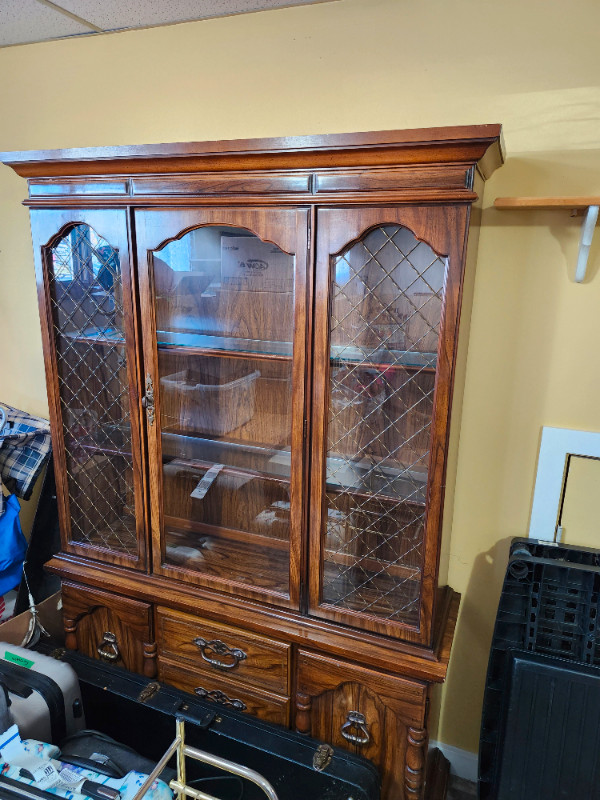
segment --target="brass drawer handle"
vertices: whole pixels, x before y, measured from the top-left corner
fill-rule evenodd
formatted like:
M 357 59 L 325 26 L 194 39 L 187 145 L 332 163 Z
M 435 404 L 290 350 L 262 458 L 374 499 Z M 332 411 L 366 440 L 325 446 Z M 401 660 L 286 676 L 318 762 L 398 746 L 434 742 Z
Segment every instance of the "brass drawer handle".
M 218 639 L 207 641 L 201 637 L 197 637 L 192 642 L 198 646 L 203 659 L 212 666 L 218 669 L 228 670 L 237 667 L 239 663 L 247 658 L 246 653 L 238 648 L 231 648 L 222 641 Z M 216 658 L 210 654 L 223 657 L 225 658 Z
M 111 632 L 105 632 L 101 641 L 97 648 L 97 652 L 102 659 L 113 662 L 119 660 L 121 656 L 117 642 L 117 638 L 115 634 Z
M 347 719 L 341 729 L 342 736 L 349 742 L 359 745 L 367 744 L 370 740 L 370 735 L 367 728 L 366 719 L 362 713 L 355 711 L 350 711 L 347 716 Z M 348 732 L 353 728 L 358 730 L 358 734 Z
M 202 699 L 210 700 L 216 703 L 231 707 L 237 710 L 243 711 L 247 710 L 247 705 L 242 701 L 238 699 L 232 699 L 230 698 L 220 690 L 215 690 L 209 691 L 201 687 L 198 687 L 193 690 L 195 694 Z

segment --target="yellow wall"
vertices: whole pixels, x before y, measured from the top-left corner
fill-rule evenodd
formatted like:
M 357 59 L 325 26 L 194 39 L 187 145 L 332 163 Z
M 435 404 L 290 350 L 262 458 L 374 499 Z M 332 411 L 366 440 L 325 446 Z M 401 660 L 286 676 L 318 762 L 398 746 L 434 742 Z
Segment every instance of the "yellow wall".
M 496 122 L 504 123 L 508 162 L 486 185 L 464 403 L 450 561 L 450 583 L 464 595 L 455 648 L 442 708 L 438 738 L 475 752 L 488 649 L 509 538 L 527 531 L 540 428 L 543 424 L 600 430 L 600 375 L 597 352 L 600 329 L 600 246 L 594 245 L 589 278 L 583 286 L 572 283 L 579 225 L 563 213 L 501 213 L 489 208 L 497 195 L 600 193 L 600 4 L 595 0 L 503 0 L 341 0 L 335 3 L 280 10 L 141 31 L 0 49 L 0 150 L 161 142 Z M 0 398 L 40 414 L 47 411 L 27 212 L 19 204 L 25 193 L 25 183 L 5 167 L 0 172 Z

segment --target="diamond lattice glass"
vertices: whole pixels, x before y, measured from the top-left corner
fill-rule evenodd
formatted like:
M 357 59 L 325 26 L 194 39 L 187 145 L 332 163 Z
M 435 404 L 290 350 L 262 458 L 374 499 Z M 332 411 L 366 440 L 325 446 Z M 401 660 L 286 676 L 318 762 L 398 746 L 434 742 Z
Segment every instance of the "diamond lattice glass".
M 401 225 L 379 226 L 332 260 L 333 286 L 330 322 L 331 342 L 330 403 L 328 419 L 327 490 L 322 597 L 324 603 L 383 619 L 416 625 L 419 617 L 419 595 L 422 565 L 428 466 L 438 340 L 446 260 Z
M 123 320 L 122 286 L 118 252 L 86 224 L 78 224 L 70 229 L 50 250 L 49 285 L 53 318 L 69 493 L 71 541 L 105 548 L 121 554 L 137 555 L 133 490 L 132 452 L 126 356 Z

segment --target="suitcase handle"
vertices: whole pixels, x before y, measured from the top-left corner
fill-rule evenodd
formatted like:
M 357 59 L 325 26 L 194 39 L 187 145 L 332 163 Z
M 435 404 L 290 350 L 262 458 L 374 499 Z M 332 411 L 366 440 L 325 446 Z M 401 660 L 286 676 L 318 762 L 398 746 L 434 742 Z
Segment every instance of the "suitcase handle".
M 0 681 L 0 687 L 12 694 L 25 699 L 32 694 L 33 690 L 24 680 L 12 675 L 3 675 Z M 10 697 L 6 693 L 7 701 L 7 705 L 10 705 Z
M 366 719 L 362 713 L 355 711 L 350 711 L 347 716 L 347 720 L 341 728 L 341 734 L 349 742 L 359 745 L 367 744 L 370 740 L 370 735 L 367 728 Z M 358 729 L 359 734 L 350 733 L 349 730 L 353 728 Z
M 231 648 L 222 641 L 218 639 L 207 641 L 201 637 L 197 637 L 192 641 L 199 648 L 202 658 L 212 666 L 218 669 L 233 669 L 238 666 L 239 662 L 247 659 L 247 654 L 239 648 Z M 210 653 L 214 653 L 218 656 L 223 656 L 231 661 L 227 661 L 217 658 L 211 657 Z
M 117 636 L 113 633 L 108 631 L 104 633 L 103 638 L 97 648 L 97 652 L 102 659 L 113 662 L 119 660 L 121 656 L 117 642 Z

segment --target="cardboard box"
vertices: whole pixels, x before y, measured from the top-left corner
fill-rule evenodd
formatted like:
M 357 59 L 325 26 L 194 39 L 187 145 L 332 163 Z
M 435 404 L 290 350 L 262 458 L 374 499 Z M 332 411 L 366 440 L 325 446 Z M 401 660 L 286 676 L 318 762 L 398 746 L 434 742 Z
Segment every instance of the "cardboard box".
M 62 597 L 60 591 L 37 605 L 38 614 L 42 625 L 57 644 L 64 643 L 64 631 L 62 615 Z M 15 645 L 21 645 L 27 633 L 31 619 L 31 614 L 28 610 L 0 624 L 0 641 Z
M 255 237 L 236 237 L 222 236 L 221 241 L 221 280 L 223 288 L 238 288 L 243 290 L 291 293 L 294 287 L 294 257 L 282 251 L 275 245 L 269 242 L 265 242 Z

